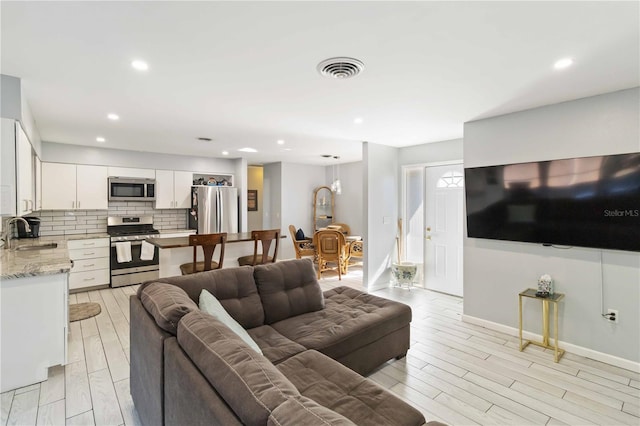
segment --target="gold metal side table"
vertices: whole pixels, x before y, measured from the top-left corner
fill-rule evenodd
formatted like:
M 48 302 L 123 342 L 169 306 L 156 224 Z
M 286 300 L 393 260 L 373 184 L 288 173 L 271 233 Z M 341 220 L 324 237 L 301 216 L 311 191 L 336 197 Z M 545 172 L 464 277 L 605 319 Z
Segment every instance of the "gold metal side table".
M 529 343 L 548 349 L 554 349 L 554 361 L 557 363 L 564 354 L 565 351 L 558 348 L 558 302 L 564 298 L 564 293 L 555 293 L 546 297 L 537 297 L 535 289 L 529 288 L 519 293 L 519 350 L 523 351 Z M 542 301 L 543 331 L 542 335 L 543 341 L 539 342 L 528 340 L 523 340 L 522 336 L 523 334 L 522 303 L 523 297 L 535 299 Z M 549 302 L 553 303 L 554 309 L 554 338 L 555 346 L 549 345 Z

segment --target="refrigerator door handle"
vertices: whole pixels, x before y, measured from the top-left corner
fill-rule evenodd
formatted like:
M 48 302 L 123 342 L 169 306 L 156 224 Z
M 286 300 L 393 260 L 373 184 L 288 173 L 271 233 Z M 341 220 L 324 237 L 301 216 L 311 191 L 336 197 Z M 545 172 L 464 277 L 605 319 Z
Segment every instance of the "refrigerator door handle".
M 224 200 L 222 196 L 222 192 L 218 189 L 217 194 L 219 201 L 219 211 L 218 220 L 219 218 L 218 231 L 216 232 L 223 232 L 224 216 L 223 218 L 225 207 L 226 207 L 224 204 Z

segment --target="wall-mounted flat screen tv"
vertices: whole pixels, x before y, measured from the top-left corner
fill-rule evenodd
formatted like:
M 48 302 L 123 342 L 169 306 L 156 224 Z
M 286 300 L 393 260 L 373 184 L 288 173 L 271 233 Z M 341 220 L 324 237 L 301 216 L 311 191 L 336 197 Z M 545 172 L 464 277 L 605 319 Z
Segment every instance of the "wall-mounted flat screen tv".
M 474 168 L 465 168 L 465 181 L 468 237 L 478 238 L 633 251 L 640 251 L 640 153 L 575 158 Z

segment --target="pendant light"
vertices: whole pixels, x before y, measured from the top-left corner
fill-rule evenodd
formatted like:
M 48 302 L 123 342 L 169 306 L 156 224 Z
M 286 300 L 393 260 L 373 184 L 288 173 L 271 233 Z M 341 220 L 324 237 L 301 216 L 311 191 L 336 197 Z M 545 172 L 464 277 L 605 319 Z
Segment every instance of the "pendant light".
M 341 195 L 342 191 L 341 182 L 339 176 L 339 164 L 337 164 L 333 166 L 333 171 L 334 179 L 330 187 L 332 191 L 333 192 L 337 195 Z M 338 160 L 340 156 L 333 156 L 334 159 Z

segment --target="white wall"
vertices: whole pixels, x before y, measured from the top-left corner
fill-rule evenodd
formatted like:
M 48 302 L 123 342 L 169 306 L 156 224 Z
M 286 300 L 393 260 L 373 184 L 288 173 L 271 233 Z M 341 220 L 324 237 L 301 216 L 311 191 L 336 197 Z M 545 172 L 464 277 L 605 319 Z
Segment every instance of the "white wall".
M 640 363 L 640 253 L 582 248 L 563 250 L 533 244 L 464 238 L 464 315 L 512 327 L 518 327 L 517 294 L 527 287 L 535 287 L 539 276 L 547 272 L 553 277 L 558 292 L 567 293 L 560 309 L 560 340 L 583 348 Z M 464 167 L 472 167 L 564 158 L 634 152 L 640 151 L 640 88 L 635 88 L 473 122 L 464 123 Z M 525 329 L 541 334 L 541 303 L 526 302 Z M 600 277 L 604 277 L 604 308 L 619 309 L 620 324 L 612 324 L 601 317 Z
M 397 233 L 397 228 L 399 193 L 398 177 L 399 173 L 397 148 L 365 142 L 363 144 L 364 186 L 365 225 L 363 234 L 365 261 L 363 283 L 370 292 L 388 286 L 390 281 L 389 267 L 394 258 L 395 240 Z
M 363 201 L 364 197 L 363 184 L 363 162 L 353 162 L 339 165 L 339 175 L 342 187 L 342 194 L 335 196 L 335 213 L 334 222 L 345 223 L 350 227 L 352 235 L 363 235 L 364 229 Z M 325 184 L 330 186 L 331 181 Z M 326 168 L 331 169 L 331 167 Z
M 268 230 L 281 227 L 281 210 L 282 204 L 281 200 L 282 176 L 282 164 L 279 162 L 263 165 L 263 182 L 264 196 L 263 200 L 264 204 L 263 227 Z
M 263 166 L 248 166 L 247 183 L 247 190 L 257 190 L 257 211 L 248 211 L 248 231 L 263 229 L 263 200 L 264 196 L 263 185 Z
M 288 226 L 291 224 L 297 228 L 302 228 L 306 235 L 313 236 L 313 194 L 315 189 L 324 184 L 325 174 L 325 168 L 322 166 L 317 166 L 287 163 L 282 163 L 282 194 L 281 198 L 282 206 L 281 212 L 282 216 L 280 225 L 282 233 L 288 237 L 281 242 L 281 255 L 277 256 L 281 259 L 294 258 L 295 254 L 288 230 Z

